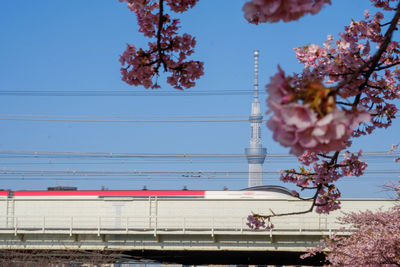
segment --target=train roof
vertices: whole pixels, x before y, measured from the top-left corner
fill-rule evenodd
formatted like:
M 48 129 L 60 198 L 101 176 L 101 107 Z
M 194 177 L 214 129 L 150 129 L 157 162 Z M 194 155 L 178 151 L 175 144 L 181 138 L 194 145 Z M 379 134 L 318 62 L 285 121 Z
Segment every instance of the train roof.
M 261 191 L 274 192 L 284 194 L 289 196 L 293 196 L 290 190 L 282 186 L 272 185 L 264 185 L 260 186 L 257 186 L 244 189 L 241 191 Z
M 286 188 L 279 186 L 260 186 L 239 190 L 226 190 L 222 191 L 210 190 L 77 190 L 73 189 L 63 190 L 56 190 L 60 188 L 51 188 L 51 190 L 37 190 L 15 191 L 10 194 L 13 196 L 19 198 L 43 197 L 46 198 L 75 198 L 79 197 L 88 198 L 102 198 L 125 197 L 142 198 L 149 197 L 172 198 L 213 198 L 228 199 L 247 198 L 260 199 L 258 198 L 276 199 L 293 198 L 291 192 Z M 0 195 L 9 196 L 10 192 L 8 191 L 0 191 Z
M 50 191 L 15 191 L 13 195 L 17 197 L 20 196 L 96 196 L 100 197 L 127 196 L 144 196 L 142 197 L 151 196 L 203 196 L 206 192 L 203 190 L 54 190 Z

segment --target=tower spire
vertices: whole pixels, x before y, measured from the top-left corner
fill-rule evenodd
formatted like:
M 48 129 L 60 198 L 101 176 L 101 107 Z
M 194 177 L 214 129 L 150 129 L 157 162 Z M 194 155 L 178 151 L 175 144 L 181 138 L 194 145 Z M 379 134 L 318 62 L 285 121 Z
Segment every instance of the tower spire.
M 254 54 L 254 98 L 252 102 L 251 114 L 249 118 L 251 128 L 250 143 L 250 147 L 245 149 L 245 153 L 249 164 L 249 171 L 248 186 L 251 187 L 258 186 L 262 185 L 262 165 L 264 162 L 266 155 L 266 148 L 262 148 L 261 135 L 261 125 L 263 117 L 261 114 L 260 105 L 258 98 L 258 61 L 259 51 L 255 49 Z
M 258 101 L 258 58 L 259 52 L 260 51 L 256 50 L 254 52 L 254 99 L 257 99 Z

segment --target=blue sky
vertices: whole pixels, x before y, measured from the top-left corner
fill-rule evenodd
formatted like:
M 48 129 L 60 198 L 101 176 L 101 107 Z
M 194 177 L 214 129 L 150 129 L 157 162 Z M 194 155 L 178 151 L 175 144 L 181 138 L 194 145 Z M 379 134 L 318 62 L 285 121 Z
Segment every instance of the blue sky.
M 205 74 L 194 88 L 183 94 L 162 96 L 162 93 L 176 93 L 174 89 L 165 84 L 163 75 L 159 78 L 162 88 L 142 96 L 19 96 L 1 95 L 0 115 L 52 116 L 63 117 L 69 116 L 105 120 L 212 119 L 233 117 L 245 119 L 250 111 L 252 95 L 195 95 L 201 91 L 240 90 L 251 90 L 253 77 L 253 50 L 260 49 L 260 89 L 264 91 L 264 86 L 275 72 L 278 64 L 288 73 L 299 71 L 301 67 L 294 56 L 293 47 L 314 43 L 321 44 L 329 33 L 335 36 L 353 19 L 361 18 L 364 10 L 369 8 L 369 1 L 335 1 L 316 16 L 308 16 L 297 22 L 259 25 L 250 25 L 243 18 L 241 7 L 245 1 L 210 1 L 202 0 L 190 11 L 180 16 L 182 23 L 182 31 L 196 36 L 197 46 L 193 59 L 205 61 Z M 80 1 L 50 0 L 26 1 L 2 0 L 0 4 L 0 91 L 106 91 L 147 92 L 144 88 L 126 85 L 121 81 L 119 57 L 128 42 L 143 48 L 149 40 L 137 32 L 136 17 L 124 5 L 116 0 L 105 1 L 91 0 Z M 249 126 L 248 122 L 174 123 L 145 123 L 49 122 L 0 120 L 0 151 L 37 151 L 131 153 L 242 153 L 249 142 Z M 100 162 L 92 159 L 27 158 L 3 157 L 0 161 L 0 188 L 23 189 L 44 189 L 48 186 L 61 185 L 77 186 L 81 189 L 97 189 L 103 186 L 113 189 L 141 189 L 144 185 L 152 189 L 179 189 L 186 185 L 189 189 L 221 189 L 224 185 L 231 189 L 245 188 L 247 184 L 247 174 L 229 175 L 229 171 L 247 171 L 247 160 L 201 161 L 193 160 L 166 162 L 152 159 L 147 162 L 104 158 Z M 227 171 L 225 176 L 185 179 L 181 176 L 137 176 L 118 179 L 112 175 L 101 177 L 67 177 L 6 175 L 19 170 L 32 170 L 45 172 L 50 170 L 131 171 L 159 171 L 164 173 L 168 171 Z M 351 179 L 342 183 L 342 191 L 345 197 L 385 196 L 378 187 L 389 179 L 397 179 L 400 164 L 395 165 L 390 157 L 382 159 L 371 158 L 370 166 L 375 172 L 363 178 Z M 397 120 L 390 129 L 378 131 L 371 136 L 356 141 L 354 148 L 366 151 L 384 151 L 390 149 L 391 144 L 399 142 L 400 125 Z M 285 153 L 289 151 L 272 140 L 272 135 L 264 125 L 262 129 L 263 142 L 269 153 Z M 280 160 L 268 158 L 263 170 L 275 172 L 279 169 L 297 167 L 294 160 Z M 280 184 L 277 173 L 270 173 L 265 184 Z M 395 170 L 385 174 L 378 170 Z

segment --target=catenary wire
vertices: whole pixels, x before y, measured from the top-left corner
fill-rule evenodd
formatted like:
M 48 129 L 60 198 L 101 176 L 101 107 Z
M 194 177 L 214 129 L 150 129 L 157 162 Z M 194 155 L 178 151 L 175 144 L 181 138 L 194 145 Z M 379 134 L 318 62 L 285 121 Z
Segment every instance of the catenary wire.
M 207 171 L 199 170 L 147 170 L 87 170 L 71 169 L 55 170 L 43 169 L 39 170 L 35 169 L 4 169 L 0 171 L 0 177 L 19 176 L 31 175 L 32 176 L 50 176 L 54 177 L 59 176 L 114 176 L 166 176 L 176 176 L 192 178 L 213 178 L 219 176 L 228 178 L 232 178 L 235 176 L 245 176 L 250 172 L 246 170 L 205 170 Z M 386 168 L 379 168 L 375 169 L 367 169 L 364 174 L 400 174 L 400 169 Z M 265 170 L 263 171 L 253 173 L 270 174 L 279 174 L 280 170 Z
M 254 95 L 254 89 L 250 89 L 248 90 L 200 90 L 196 91 L 192 90 L 172 91 L 150 90 L 142 91 L 127 91 L 117 90 L 113 91 L 107 90 L 74 90 L 68 91 L 46 90 L 6 90 L 0 91 L 0 95 L 7 96 L 28 96 L 30 97 L 35 96 L 58 97 L 85 97 L 90 96 L 103 97 L 116 96 L 114 97 L 123 96 L 146 96 L 144 97 L 152 96 L 156 97 L 157 96 L 225 96 L 229 95 L 233 96 L 238 95 Z M 260 91 L 259 94 L 267 94 L 263 91 Z
M 227 158 L 237 158 L 241 159 L 246 157 L 245 153 L 132 153 L 110 152 L 83 152 L 61 151 L 48 151 L 44 150 L 40 151 L 26 150 L 0 150 L 0 158 L 73 158 L 102 158 L 119 159 L 142 158 L 181 158 L 185 159 L 190 158 L 204 158 L 208 159 Z M 388 153 L 388 151 L 367 151 L 362 153 L 362 158 L 394 158 L 400 156 L 400 151 L 395 151 L 392 153 Z M 287 153 L 267 153 L 267 159 L 296 159 L 296 157 Z
M 78 119 L 50 119 L 28 118 L 3 118 L 0 118 L 0 121 L 19 121 L 42 122 L 72 122 L 95 123 L 222 123 L 245 122 L 249 121 L 244 119 L 242 120 L 238 119 L 234 120 L 235 119 L 227 120 L 100 120 Z M 264 122 L 267 120 L 260 120 Z

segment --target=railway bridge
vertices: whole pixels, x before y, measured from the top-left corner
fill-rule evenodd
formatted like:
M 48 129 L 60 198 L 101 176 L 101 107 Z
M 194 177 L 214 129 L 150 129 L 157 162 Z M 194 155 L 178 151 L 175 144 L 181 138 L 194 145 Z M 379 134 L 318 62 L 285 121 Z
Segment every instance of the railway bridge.
M 322 238 L 336 232 L 341 235 L 346 235 L 355 230 L 337 223 L 340 212 L 334 212 L 329 215 L 310 213 L 301 215 L 271 218 L 275 228 L 271 230 L 252 231 L 246 224 L 248 215 L 252 212 L 260 213 L 297 211 L 307 209 L 309 203 L 297 199 L 279 190 L 266 192 L 256 191 L 182 191 L 17 191 L 13 193 L 4 193 L 0 202 L 1 217 L 0 222 L 0 249 L 39 250 L 103 250 L 120 251 L 136 259 L 144 258 L 158 261 L 197 264 L 213 263 L 260 264 L 270 263 L 279 264 L 317 264 L 321 258 L 300 262 L 298 256 L 309 248 L 317 246 Z M 394 205 L 394 201 L 382 199 L 342 199 L 342 211 L 351 211 L 384 208 L 388 208 Z

